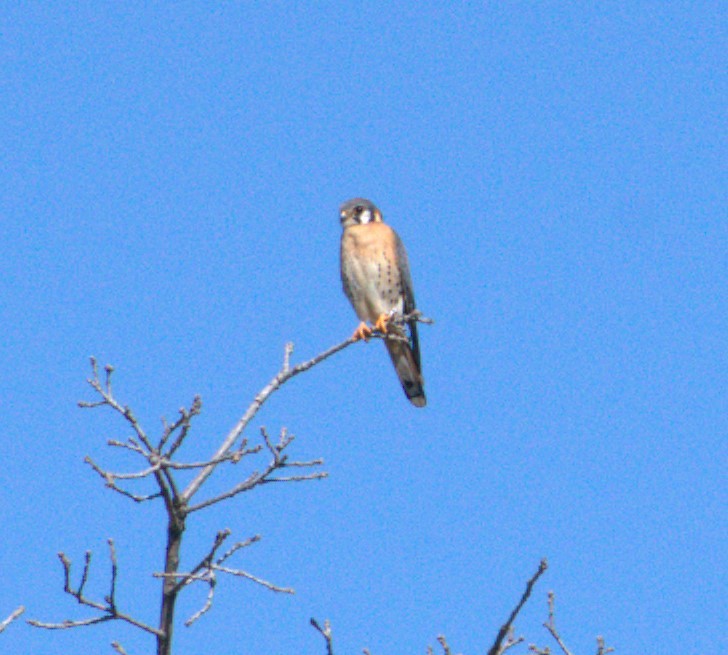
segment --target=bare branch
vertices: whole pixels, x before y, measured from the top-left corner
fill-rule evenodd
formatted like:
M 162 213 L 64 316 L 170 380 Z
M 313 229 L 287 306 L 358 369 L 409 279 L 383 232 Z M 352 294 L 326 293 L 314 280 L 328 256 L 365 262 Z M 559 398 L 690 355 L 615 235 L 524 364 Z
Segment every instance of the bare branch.
M 84 627 L 108 621 L 117 618 L 109 615 L 102 616 L 78 620 L 65 620 L 60 623 L 51 623 L 38 621 L 38 620 L 30 619 L 26 622 L 34 627 L 52 630 L 55 629 L 66 629 L 78 627 Z
M 164 501 L 168 514 L 176 514 L 176 505 L 177 494 L 173 479 L 169 471 L 161 469 L 157 466 L 160 456 L 159 452 L 155 450 L 145 432 L 128 406 L 123 406 L 114 398 L 111 383 L 113 368 L 110 364 L 105 367 L 106 375 L 105 383 L 101 383 L 96 359 L 91 357 L 92 377 L 87 380 L 88 384 L 101 396 L 102 401 L 92 402 L 79 402 L 80 407 L 97 407 L 103 405 L 107 405 L 122 416 L 132 428 L 138 441 L 130 437 L 127 443 L 111 441 L 111 445 L 128 448 L 145 457 L 153 467 L 145 474 L 153 475 L 159 488 L 159 494 L 144 496 L 139 496 L 122 489 L 116 485 L 114 475 L 103 470 L 89 459 L 85 460 L 93 466 L 97 473 L 103 477 L 108 487 L 137 502 L 141 502 L 161 496 Z M 136 478 L 136 473 L 130 475 Z M 140 442 L 146 450 L 142 449 Z
M 6 618 L 0 622 L 0 634 L 14 621 L 25 612 L 25 607 L 21 605 L 17 608 Z
M 217 559 L 215 563 L 219 565 L 221 564 L 231 557 L 238 550 L 252 545 L 260 541 L 263 538 L 259 535 L 255 535 L 246 540 L 235 544 L 225 553 L 221 557 Z
M 293 351 L 293 343 L 287 343 L 284 350 L 284 360 L 282 368 L 258 394 L 238 422 L 228 434 L 214 455 L 210 460 L 215 460 L 225 455 L 230 449 L 262 406 L 272 394 L 290 379 L 320 363 L 357 341 L 353 336 L 346 340 L 333 346 L 311 359 L 290 368 L 290 357 Z M 212 474 L 215 465 L 210 465 L 201 471 L 198 475 L 188 486 L 182 494 L 184 500 L 189 501 L 208 477 Z
M 258 394 L 238 422 L 228 434 L 210 460 L 215 461 L 229 452 L 233 445 L 263 405 L 272 394 L 290 379 L 320 363 L 358 341 L 353 336 L 333 346 L 309 360 L 291 367 L 290 360 L 294 348 L 292 343 L 287 343 L 284 349 L 284 355 L 282 368 Z M 211 464 L 203 469 L 190 483 L 182 494 L 182 500 L 188 502 L 214 470 L 215 465 Z M 422 316 L 420 312 L 416 310 L 401 318 L 404 322 L 413 320 L 425 323 L 432 323 L 431 319 Z M 375 332 L 372 336 L 386 339 L 386 335 Z
M 554 612 L 555 596 L 554 592 L 550 591 L 548 594 L 548 598 L 549 616 L 548 621 L 543 624 L 558 644 L 564 654 L 565 655 L 572 655 L 571 653 L 564 643 L 555 626 L 555 616 Z
M 606 655 L 609 653 L 614 652 L 615 649 L 611 647 L 606 647 L 604 638 L 601 636 L 597 636 L 597 655 Z
M 140 495 L 134 494 L 118 486 L 115 482 L 116 479 L 132 479 L 145 477 L 158 471 L 159 466 L 152 467 L 136 474 L 117 474 L 105 471 L 99 466 L 87 455 L 83 461 L 90 465 L 93 469 L 105 482 L 106 486 L 114 491 L 139 503 L 163 496 L 161 492 L 145 495 Z
M 110 554 L 110 558 L 112 565 L 110 591 L 109 595 L 105 599 L 114 612 L 116 611 L 116 602 L 115 598 L 117 574 L 118 574 L 118 568 L 114 543 L 112 539 L 107 540 L 109 546 Z
M 500 655 L 504 652 L 502 646 L 518 614 L 529 598 L 536 582 L 548 567 L 547 561 L 544 557 L 541 561 L 538 569 L 528 582 L 525 590 L 519 602 L 499 631 L 495 641 L 487 655 Z
M 204 605 L 184 622 L 185 627 L 189 627 L 209 610 L 212 606 L 214 596 L 214 592 L 217 580 L 213 571 L 209 571 L 207 575 L 209 586 L 208 594 Z
M 149 451 L 153 450 L 152 445 L 129 407 L 120 405 L 113 396 L 111 380 L 114 369 L 111 365 L 105 365 L 106 377 L 105 382 L 102 386 L 99 376 L 96 358 L 90 357 L 93 376 L 87 380 L 88 384 L 101 396 L 102 400 L 93 403 L 83 402 L 78 403 L 80 407 L 95 407 L 101 405 L 107 405 L 123 416 L 131 426 L 141 442 L 146 446 Z
M 178 431 L 180 431 L 166 454 L 167 457 L 171 457 L 183 443 L 190 429 L 192 419 L 196 416 L 200 414 L 202 407 L 202 401 L 200 396 L 195 396 L 189 410 L 183 408 L 179 409 L 180 417 L 174 424 L 165 427 L 165 430 L 159 444 L 158 449 L 161 452 L 171 435 Z
M 118 610 L 115 599 L 115 590 L 117 574 L 116 556 L 113 541 L 109 539 L 110 554 L 112 565 L 110 592 L 104 599 L 104 603 L 92 600 L 83 595 L 83 589 L 88 579 L 91 557 L 90 551 L 86 551 L 84 567 L 80 583 L 77 589 L 73 589 L 70 582 L 71 572 L 71 562 L 64 553 L 59 553 L 59 558 L 62 563 L 64 571 L 64 591 L 75 598 L 79 604 L 89 607 L 104 613 L 101 616 L 77 620 L 66 620 L 60 623 L 49 623 L 36 620 L 28 620 L 29 624 L 39 628 L 52 629 L 65 629 L 91 625 L 111 620 L 122 620 L 156 636 L 163 636 L 162 631 L 146 624 Z
M 507 636 L 500 649 L 499 654 L 500 655 L 506 652 L 510 649 L 524 642 L 524 637 L 520 636 L 519 637 L 515 637 L 514 629 L 512 625 L 508 631 Z
M 128 655 L 123 646 L 118 642 L 115 641 L 111 643 L 112 648 L 117 651 L 120 655 Z
M 177 577 L 183 578 L 178 584 L 178 589 L 190 583 L 196 577 L 201 580 L 205 578 L 197 576 L 198 572 L 202 570 L 211 570 L 213 559 L 216 553 L 231 533 L 231 529 L 226 529 L 217 533 L 215 539 L 211 548 L 207 555 L 195 566 L 189 574 L 176 574 Z
M 290 368 L 290 358 L 294 350 L 294 346 L 293 342 L 287 342 L 284 348 L 284 357 L 282 371 L 287 372 Z
M 272 591 L 280 593 L 293 594 L 296 592 L 293 588 L 285 587 L 280 587 L 244 571 L 216 565 L 213 565 L 212 568 L 235 576 L 242 577 L 262 586 Z
M 333 655 L 333 640 L 331 628 L 329 620 L 325 620 L 323 627 L 319 624 L 315 618 L 311 618 L 310 621 L 311 625 L 323 636 L 326 642 L 327 650 L 327 655 Z
M 316 472 L 304 475 L 274 476 L 273 474 L 280 469 L 292 467 L 301 468 L 312 468 L 323 464 L 323 460 L 319 459 L 308 461 L 289 461 L 287 456 L 282 453 L 294 440 L 294 436 L 288 433 L 284 427 L 281 431 L 278 443 L 273 443 L 264 427 L 261 427 L 261 435 L 265 445 L 273 458 L 262 472 L 254 471 L 244 480 L 225 492 L 196 504 L 188 507 L 188 513 L 194 512 L 252 489 L 260 485 L 273 482 L 297 482 L 328 478 L 327 472 Z M 225 454 L 219 456 L 225 458 Z
M 154 573 L 153 576 L 159 578 L 173 578 L 176 582 L 176 591 L 195 582 L 201 582 L 210 585 L 206 601 L 203 607 L 185 622 L 186 627 L 191 625 L 210 609 L 214 598 L 214 592 L 217 582 L 216 571 L 247 579 L 272 591 L 291 594 L 295 593 L 292 588 L 280 587 L 240 569 L 229 568 L 221 565 L 237 551 L 260 541 L 261 537 L 256 535 L 244 541 L 235 543 L 229 550 L 215 560 L 214 559 L 216 553 L 231 533 L 230 529 L 226 529 L 217 533 L 213 545 L 208 553 L 190 572 Z
M 172 462 L 173 458 L 189 435 L 192 420 L 201 412 L 202 402 L 197 396 L 188 408 L 181 408 L 175 421 L 169 423 L 162 418 L 163 432 L 154 446 L 130 407 L 116 400 L 112 385 L 114 367 L 106 365 L 102 374 L 95 358 L 91 358 L 92 376 L 87 380 L 97 396 L 93 401 L 78 403 L 83 408 L 108 406 L 131 427 L 134 434 L 125 441 L 109 440 L 109 446 L 125 449 L 143 458 L 146 462 L 138 471 L 116 472 L 105 469 L 89 457 L 84 460 L 104 481 L 107 487 L 138 503 L 161 497 L 164 501 L 168 522 L 168 534 L 164 572 L 153 574 L 163 580 L 161 615 L 157 629 L 119 611 L 116 596 L 118 566 L 113 541 L 109 540 L 110 557 L 112 566 L 109 593 L 100 602 L 86 596 L 84 590 L 89 578 L 91 553 L 86 553 L 81 579 L 76 589 L 71 582 L 71 562 L 63 553 L 59 554 L 64 570 L 64 591 L 75 598 L 78 603 L 99 612 L 99 616 L 53 624 L 32 620 L 31 625 L 50 629 L 64 629 L 115 620 L 122 620 L 156 636 L 160 655 L 170 655 L 176 597 L 183 588 L 195 582 L 205 583 L 210 587 L 204 605 L 187 622 L 187 626 L 197 620 L 212 607 L 218 572 L 245 578 L 276 592 L 293 594 L 293 589 L 276 585 L 244 570 L 228 566 L 226 562 L 235 552 L 259 540 L 258 536 L 236 543 L 224 555 L 218 556 L 219 550 L 230 534 L 229 530 L 219 532 L 206 556 L 188 573 L 179 572 L 180 549 L 187 518 L 190 513 L 227 499 L 260 485 L 275 482 L 298 482 L 326 478 L 328 473 L 320 471 L 306 471 L 322 465 L 323 460 L 290 461 L 286 450 L 295 438 L 284 427 L 277 442 L 270 438 L 265 429 L 261 428 L 262 444 L 249 448 L 243 433 L 268 398 L 286 382 L 356 342 L 352 337 L 299 364 L 291 365 L 293 343 L 285 344 L 282 366 L 276 375 L 260 390 L 231 431 L 224 438 L 210 459 L 196 462 Z M 269 463 L 226 491 L 192 506 L 189 502 L 220 463 L 237 464 L 245 456 L 260 453 L 264 447 L 270 454 Z M 399 322 L 432 322 L 416 312 L 406 316 L 392 316 L 392 333 L 373 332 L 372 337 L 384 339 L 405 339 L 396 328 Z M 119 483 L 152 478 L 156 481 L 159 491 L 153 494 L 136 494 L 122 487 Z M 197 469 L 192 479 L 181 494 L 176 485 L 176 471 Z M 329 625 L 322 629 L 312 620 L 327 640 L 329 655 L 332 651 Z M 124 648 L 115 641 L 112 648 L 124 655 Z M 296 474 L 283 474 L 284 467 L 298 469 Z
M 440 644 L 443 649 L 444 653 L 444 655 L 452 655 L 452 652 L 448 644 L 444 635 L 438 635 L 437 640 Z

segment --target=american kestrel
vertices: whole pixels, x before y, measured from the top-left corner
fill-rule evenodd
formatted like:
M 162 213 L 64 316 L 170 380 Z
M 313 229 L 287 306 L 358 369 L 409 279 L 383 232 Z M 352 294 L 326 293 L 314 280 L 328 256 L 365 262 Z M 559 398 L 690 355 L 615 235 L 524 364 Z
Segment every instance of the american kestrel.
M 406 337 L 405 330 L 390 320 L 396 315 L 404 316 L 415 311 L 415 301 L 406 251 L 397 233 L 383 222 L 381 212 L 371 201 L 356 197 L 340 207 L 340 221 L 343 228 L 341 243 L 341 276 L 344 290 L 361 322 L 354 334 L 355 338 L 366 339 L 373 333 L 367 321 L 381 332 Z M 405 393 L 410 402 L 417 407 L 425 407 L 424 380 L 421 373 L 420 354 L 416 319 L 407 321 L 408 340 L 385 339 L 385 344 Z

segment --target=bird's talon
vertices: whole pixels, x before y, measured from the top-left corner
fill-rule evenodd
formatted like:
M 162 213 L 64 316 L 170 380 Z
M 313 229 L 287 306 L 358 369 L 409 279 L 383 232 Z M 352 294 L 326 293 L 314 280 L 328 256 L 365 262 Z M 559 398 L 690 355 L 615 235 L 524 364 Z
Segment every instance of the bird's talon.
M 387 314 L 381 314 L 378 318 L 374 325 L 374 329 L 375 329 L 382 333 L 386 335 L 388 332 L 388 323 L 391 317 Z
M 363 322 L 362 322 L 353 333 L 352 338 L 355 340 L 361 340 L 368 341 L 372 334 L 372 329 Z

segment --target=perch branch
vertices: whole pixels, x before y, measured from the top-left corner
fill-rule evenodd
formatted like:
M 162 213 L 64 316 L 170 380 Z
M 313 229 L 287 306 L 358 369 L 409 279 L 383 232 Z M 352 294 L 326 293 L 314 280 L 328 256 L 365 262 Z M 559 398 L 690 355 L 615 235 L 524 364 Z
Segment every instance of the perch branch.
M 289 342 L 285 345 L 283 363 L 281 369 L 258 394 L 240 419 L 223 441 L 211 459 L 213 461 L 226 455 L 262 406 L 273 393 L 290 379 L 320 363 L 357 342 L 353 336 L 333 346 L 311 359 L 291 367 L 290 360 L 293 350 L 293 344 Z M 190 483 L 182 494 L 182 499 L 187 503 L 214 470 L 215 466 L 211 464 L 203 469 Z M 423 316 L 420 311 L 416 310 L 400 319 L 404 322 L 412 320 L 429 324 L 434 321 Z M 386 338 L 386 336 L 376 332 L 372 336 L 380 338 Z

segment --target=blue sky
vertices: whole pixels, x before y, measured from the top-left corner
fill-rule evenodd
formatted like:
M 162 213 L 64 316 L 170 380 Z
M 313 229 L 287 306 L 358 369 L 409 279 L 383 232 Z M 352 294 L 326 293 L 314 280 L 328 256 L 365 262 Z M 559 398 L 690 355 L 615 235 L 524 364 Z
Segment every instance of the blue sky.
M 212 614 L 176 634 L 176 653 L 323 653 L 323 642 L 308 624 L 310 616 L 332 619 L 338 652 L 417 653 L 443 631 L 458 653 L 485 652 L 542 556 L 551 566 L 516 626 L 529 642 L 545 643 L 546 590 L 556 590 L 559 627 L 574 652 L 591 653 L 598 633 L 620 652 L 714 652 L 725 635 L 728 231 L 726 216 L 726 8 L 719 2 L 542 3 L 132 3 L 16 4 L 0 17 L 0 222 L 2 474 L 0 615 L 24 603 L 27 617 L 54 620 L 88 616 L 62 593 L 58 550 L 79 563 L 88 548 L 96 553 L 91 591 L 106 593 L 105 539 L 115 538 L 121 570 L 119 604 L 154 623 L 164 533 L 161 506 L 136 506 L 104 489 L 82 460 L 88 454 L 112 468 L 132 470 L 133 460 L 106 449 L 106 439 L 130 436 L 111 413 L 82 411 L 89 354 L 116 366 L 116 391 L 152 433 L 198 392 L 205 406 L 183 456 L 208 456 L 280 365 L 285 341 L 296 342 L 295 359 L 308 358 L 350 335 L 357 322 L 339 286 L 337 206 L 354 195 L 372 198 L 408 247 L 418 305 L 436 324 L 420 331 L 428 407 L 420 411 L 407 404 L 380 343 L 351 347 L 277 392 L 255 422 L 276 433 L 283 425 L 298 436 L 292 454 L 301 459 L 324 457 L 329 480 L 264 488 L 199 516 L 188 527 L 182 565 L 196 563 L 221 527 L 241 539 L 260 532 L 264 540 L 235 560 L 241 568 L 297 590 L 294 598 L 273 595 L 242 580 L 221 580 Z M 51 634 L 17 623 L 0 636 L 3 652 L 111 652 L 110 641 L 119 640 L 130 654 L 152 651 L 151 639 L 120 623 Z M 185 619 L 205 601 L 203 588 L 183 596 L 178 616 Z M 219 489 L 246 474 L 234 470 L 210 483 Z

